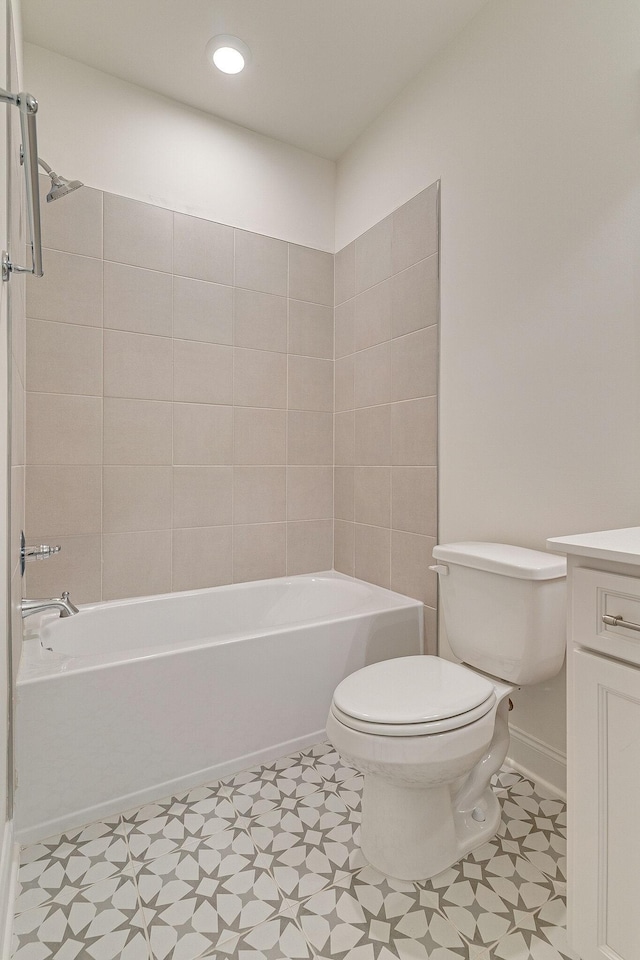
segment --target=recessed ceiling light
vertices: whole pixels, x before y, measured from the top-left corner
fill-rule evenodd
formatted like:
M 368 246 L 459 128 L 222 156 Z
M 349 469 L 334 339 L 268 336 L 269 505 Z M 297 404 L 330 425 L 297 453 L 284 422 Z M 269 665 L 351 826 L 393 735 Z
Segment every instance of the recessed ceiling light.
M 238 38 L 230 35 L 218 35 L 209 41 L 206 48 L 207 58 L 222 72 L 229 74 L 237 74 L 242 71 L 250 59 L 251 54 L 246 44 Z

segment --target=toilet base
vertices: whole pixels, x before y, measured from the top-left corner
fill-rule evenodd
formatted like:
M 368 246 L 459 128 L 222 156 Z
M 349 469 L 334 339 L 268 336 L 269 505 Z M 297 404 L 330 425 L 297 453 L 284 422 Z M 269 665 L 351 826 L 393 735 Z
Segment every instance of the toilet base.
M 370 864 L 384 874 L 403 880 L 426 880 L 440 873 L 496 834 L 500 822 L 501 810 L 498 798 L 488 786 L 471 812 L 453 809 L 449 786 L 444 784 L 427 788 L 411 787 L 395 785 L 372 774 L 365 774 L 362 805 L 361 849 Z

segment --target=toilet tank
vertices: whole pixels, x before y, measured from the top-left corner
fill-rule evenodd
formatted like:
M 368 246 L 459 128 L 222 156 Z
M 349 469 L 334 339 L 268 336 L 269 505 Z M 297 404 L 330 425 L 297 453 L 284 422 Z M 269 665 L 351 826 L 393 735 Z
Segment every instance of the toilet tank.
M 565 648 L 566 558 L 507 544 L 475 542 L 436 545 L 432 554 L 438 565 L 441 603 L 448 641 L 452 651 L 459 660 L 503 680 L 520 685 L 534 684 L 556 675 L 562 666 Z

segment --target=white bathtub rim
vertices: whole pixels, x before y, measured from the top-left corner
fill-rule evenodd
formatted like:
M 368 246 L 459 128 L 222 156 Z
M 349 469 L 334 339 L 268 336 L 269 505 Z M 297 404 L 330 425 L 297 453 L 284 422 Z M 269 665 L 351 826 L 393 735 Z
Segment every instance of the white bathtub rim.
M 262 628 L 251 632 L 245 632 L 223 637 L 208 637 L 192 643 L 186 642 L 179 645 L 148 646 L 137 648 L 128 655 L 104 654 L 93 654 L 82 657 L 64 655 L 39 648 L 40 641 L 36 638 L 25 641 L 22 663 L 28 663 L 30 655 L 39 659 L 49 667 L 58 667 L 56 671 L 44 672 L 31 676 L 18 676 L 17 687 L 51 680 L 55 680 L 72 674 L 77 675 L 129 664 L 136 664 L 143 661 L 176 656 L 213 646 L 224 646 L 265 637 L 291 633 L 318 625 L 326 626 L 335 623 L 349 622 L 374 616 L 387 611 L 372 610 L 349 615 L 311 621 L 299 621 L 287 627 Z M 424 606 L 421 602 L 410 600 L 403 609 L 410 609 Z
M 220 592 L 249 589 L 256 584 L 265 585 L 283 583 L 290 583 L 294 580 L 321 578 L 340 580 L 357 583 L 378 589 L 385 589 L 332 570 L 304 574 L 219 585 L 195 589 L 129 597 L 78 604 L 77 608 L 80 613 L 98 611 L 116 606 L 121 607 L 143 604 L 148 604 L 177 597 L 184 598 L 201 596 L 209 593 L 213 590 Z M 58 611 L 46 611 L 30 616 L 25 624 L 23 633 L 25 642 L 39 637 L 40 632 L 43 627 L 59 618 Z M 402 597 L 399 593 L 394 595 Z
M 101 804 L 73 811 L 65 816 L 17 829 L 15 833 L 16 847 L 33 844 L 106 819 L 111 819 L 149 803 L 158 803 L 201 786 L 206 786 L 276 760 L 302 751 L 318 743 L 326 741 L 326 731 L 322 729 L 314 732 L 211 767 L 122 796 Z
M 207 637 L 178 644 L 148 645 L 125 651 L 94 653 L 83 656 L 62 654 L 42 648 L 38 629 L 30 630 L 23 642 L 23 653 L 17 681 L 18 687 L 61 678 L 73 674 L 80 674 L 150 659 L 176 656 L 211 646 L 220 646 L 258 638 L 290 633 L 319 624 L 326 625 L 338 622 L 350 622 L 384 612 L 380 610 L 364 608 L 353 613 L 334 615 L 267 627 L 257 625 L 253 630 L 218 636 Z M 210 592 L 260 584 L 290 582 L 296 579 L 328 578 L 362 584 L 395 599 L 392 609 L 408 609 L 424 607 L 422 602 L 334 571 L 236 584 L 230 584 L 217 587 L 89 604 L 80 606 L 79 610 L 96 611 L 117 605 L 124 606 L 136 603 L 170 599 L 176 596 L 185 597 L 202 595 Z M 39 621 L 39 627 L 53 619 L 57 619 L 57 614 L 47 614 Z M 42 664 L 42 669 L 32 675 L 23 675 L 38 662 Z
M 337 580 L 360 585 L 376 593 L 381 593 L 398 601 L 398 607 L 407 604 L 420 604 L 422 603 L 390 589 L 332 570 L 324 571 L 234 583 L 181 591 L 171 591 L 166 593 L 137 596 L 118 599 L 92 602 L 78 605 L 79 611 L 97 611 L 110 608 L 115 605 L 124 607 L 136 604 L 146 604 L 178 597 L 182 598 L 195 597 L 207 594 L 214 590 L 221 593 L 233 591 L 243 592 L 257 585 L 266 586 L 273 584 L 288 584 L 301 580 L 311 580 L 318 579 Z M 41 624 L 55 620 L 60 616 L 57 612 L 47 612 L 38 620 L 37 616 L 25 627 L 29 633 L 37 633 Z

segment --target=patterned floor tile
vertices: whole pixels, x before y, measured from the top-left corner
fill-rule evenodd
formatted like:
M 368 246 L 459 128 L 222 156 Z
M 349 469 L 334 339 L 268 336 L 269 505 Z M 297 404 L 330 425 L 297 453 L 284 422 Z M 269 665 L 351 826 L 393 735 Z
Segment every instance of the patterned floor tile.
M 323 780 L 322 790 L 327 794 L 333 793 L 340 797 L 349 807 L 360 812 L 363 786 L 363 776 L 345 762 L 335 750 L 331 749 L 315 759 L 315 765 Z
M 490 960 L 579 960 L 568 946 L 565 927 L 566 913 L 564 901 L 558 900 L 549 902 L 539 913 L 532 928 L 521 928 L 513 931 L 492 948 L 489 954 Z
M 271 858 L 271 871 L 284 895 L 293 900 L 301 900 L 334 883 L 346 872 L 355 870 L 366 863 L 359 847 L 359 814 L 350 809 L 337 795 L 314 794 L 302 801 L 292 810 L 281 807 L 250 821 L 248 831 L 256 846 Z
M 238 775 L 228 782 L 232 789 L 230 798 L 240 814 L 251 817 L 261 816 L 284 805 L 292 809 L 300 801 L 322 788 L 322 776 L 315 768 L 315 759 L 297 754 L 289 759 L 286 767 L 281 761 L 264 768 L 257 768 Z
M 200 787 L 162 802 L 149 804 L 125 814 L 122 819 L 133 861 L 148 861 L 184 848 L 193 849 L 204 839 L 231 827 L 237 819 L 238 814 L 230 799 L 219 794 L 217 789 L 209 787 Z
M 362 777 L 326 742 L 220 782 L 206 786 L 35 845 L 22 852 L 14 945 L 16 960 L 109 960 L 118 956 L 128 960 L 258 960 L 574 960 L 567 945 L 564 923 L 566 818 L 564 804 L 516 772 L 504 767 L 492 782 L 504 812 L 498 835 L 448 870 L 424 884 L 387 879 L 367 865 L 358 846 Z
M 579 960 L 568 946 L 566 928 L 566 900 L 561 896 L 548 902 L 535 916 L 533 925 L 526 930 L 514 931 L 496 946 L 490 956 L 500 960 L 548 960 Z
M 517 842 L 523 854 L 543 872 L 554 880 L 564 880 L 566 876 L 566 805 L 562 800 L 542 794 L 531 781 L 523 778 L 510 791 L 507 796 L 501 799 L 502 815 L 500 834 Z
M 466 858 L 424 884 L 426 888 L 435 891 L 439 899 L 439 908 L 464 937 L 475 944 L 486 947 L 498 941 L 513 928 L 530 922 L 532 915 L 555 895 L 553 884 L 538 868 L 522 855 L 515 843 L 498 836 L 475 850 Z
M 386 878 L 369 866 L 344 879 L 342 883 L 319 892 L 299 905 L 296 911 L 300 927 L 319 957 L 334 960 L 429 960 L 474 960 L 485 952 L 467 943 L 456 929 L 437 909 L 437 895 L 416 885 Z
M 506 792 L 513 788 L 515 785 L 524 779 L 523 775 L 507 766 L 503 766 L 499 772 L 492 777 L 491 784 L 494 790 L 499 793 Z
M 157 960 L 192 960 L 216 949 L 222 944 L 281 913 L 286 905 L 281 894 L 268 869 L 270 859 L 257 849 L 246 832 L 240 828 L 231 828 L 217 833 L 202 841 L 195 850 L 182 849 L 138 866 L 136 872 L 139 893 L 148 927 L 153 956 Z
M 121 873 L 128 861 L 127 845 L 120 823 L 120 818 L 111 818 L 49 839 L 25 848 L 21 852 L 18 880 L 18 893 L 14 908 L 16 914 L 45 904 L 54 898 L 60 903 L 66 894 L 71 899 L 78 888 L 91 885 Z
M 91 886 L 75 890 L 75 895 L 64 904 L 53 903 L 27 911 L 14 919 L 13 932 L 13 960 L 86 960 L 116 960 L 149 960 L 149 949 L 133 880 L 127 877 L 113 877 Z
M 313 954 L 311 949 L 300 929 L 291 917 L 281 916 L 251 929 L 247 934 L 235 937 L 221 945 L 215 953 L 202 960 L 312 960 Z

